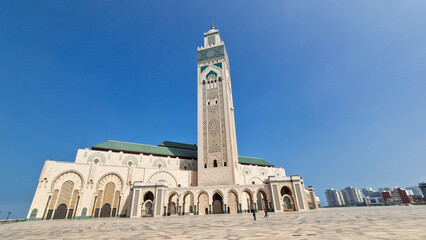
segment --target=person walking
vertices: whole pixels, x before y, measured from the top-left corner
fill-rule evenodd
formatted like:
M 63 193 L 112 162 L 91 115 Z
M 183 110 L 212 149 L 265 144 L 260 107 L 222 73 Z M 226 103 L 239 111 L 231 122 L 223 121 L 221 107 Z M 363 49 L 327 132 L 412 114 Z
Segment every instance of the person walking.
M 254 220 L 256 220 L 256 212 L 254 208 L 252 210 Z
M 265 208 L 264 211 L 265 214 L 264 217 L 268 218 L 268 215 L 267 208 Z

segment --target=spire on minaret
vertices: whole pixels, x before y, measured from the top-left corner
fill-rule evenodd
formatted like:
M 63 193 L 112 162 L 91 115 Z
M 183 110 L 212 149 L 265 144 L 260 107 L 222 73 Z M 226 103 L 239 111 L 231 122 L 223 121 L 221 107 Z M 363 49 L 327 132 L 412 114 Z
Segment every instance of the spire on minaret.
M 211 29 L 214 29 L 214 25 L 212 21 L 211 25 Z

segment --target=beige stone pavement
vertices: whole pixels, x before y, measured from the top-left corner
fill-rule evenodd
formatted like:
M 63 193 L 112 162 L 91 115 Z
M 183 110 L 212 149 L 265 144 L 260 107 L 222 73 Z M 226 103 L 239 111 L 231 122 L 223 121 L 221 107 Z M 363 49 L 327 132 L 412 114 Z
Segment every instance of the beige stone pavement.
M 426 206 L 394 206 L 390 207 L 363 207 L 341 208 L 328 208 L 305 212 L 288 212 L 270 213 L 269 219 L 263 218 L 263 213 L 259 212 L 255 222 L 250 214 L 195 216 L 179 216 L 131 219 L 123 218 L 104 218 L 80 220 L 55 220 L 14 223 L 0 225 L 0 239 L 411 239 L 426 239 Z

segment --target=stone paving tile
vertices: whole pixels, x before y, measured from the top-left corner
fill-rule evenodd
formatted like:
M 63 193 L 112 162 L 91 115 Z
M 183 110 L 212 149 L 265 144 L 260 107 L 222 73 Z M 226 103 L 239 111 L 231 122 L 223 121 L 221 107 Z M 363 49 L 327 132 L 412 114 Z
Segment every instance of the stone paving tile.
M 391 207 L 365 207 L 320 209 L 316 211 L 300 212 L 290 212 L 270 213 L 270 218 L 263 218 L 262 213 L 257 214 L 257 221 L 252 220 L 252 214 L 222 215 L 196 216 L 174 216 L 168 217 L 131 219 L 123 218 L 104 218 L 81 220 L 58 220 L 27 222 L 0 225 L 0 239 L 99 239 L 185 239 L 299 239 L 387 239 L 426 239 L 426 206 L 396 206 Z

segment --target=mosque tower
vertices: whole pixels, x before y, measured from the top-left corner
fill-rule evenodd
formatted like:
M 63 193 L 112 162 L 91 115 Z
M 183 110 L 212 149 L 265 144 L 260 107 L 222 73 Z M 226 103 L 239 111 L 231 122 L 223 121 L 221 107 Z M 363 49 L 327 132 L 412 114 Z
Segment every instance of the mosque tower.
M 221 39 L 219 32 L 212 24 L 210 30 L 204 34 L 204 47 L 198 48 L 198 69 L 197 73 L 198 79 L 197 83 L 198 85 L 198 186 L 225 185 L 232 185 L 237 184 L 236 179 L 238 160 L 234 114 L 230 73 L 229 61 L 224 43 Z

